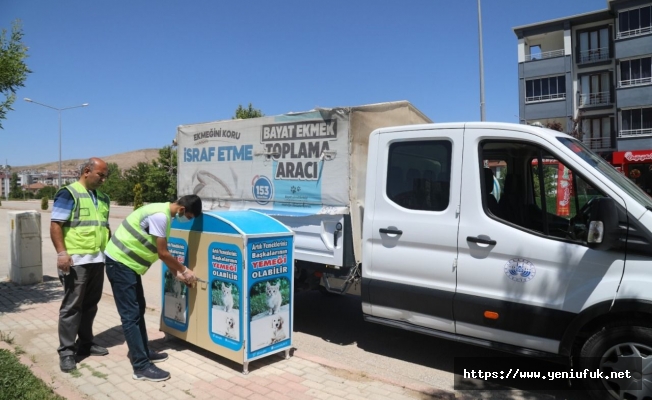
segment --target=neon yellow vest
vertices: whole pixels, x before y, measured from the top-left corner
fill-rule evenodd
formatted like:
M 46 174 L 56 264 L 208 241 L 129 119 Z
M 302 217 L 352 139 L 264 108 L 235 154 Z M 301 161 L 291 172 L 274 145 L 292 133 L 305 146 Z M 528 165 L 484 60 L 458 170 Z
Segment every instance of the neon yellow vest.
M 169 207 L 171 203 L 152 203 L 136 210 L 127 217 L 113 234 L 106 248 L 106 252 L 113 259 L 125 265 L 133 270 L 140 275 L 145 274 L 150 266 L 158 259 L 158 254 L 155 237 L 144 231 L 140 224 L 142 220 L 151 215 L 158 213 L 163 213 L 167 216 L 166 237 L 169 237 L 170 233 L 171 216 Z
M 107 244 L 109 235 L 108 224 L 108 219 L 110 203 L 109 198 L 106 194 L 96 191 L 97 199 L 97 209 L 86 188 L 80 182 L 75 182 L 59 190 L 68 190 L 71 194 L 74 200 L 75 204 L 69 219 L 62 224 L 63 229 L 64 241 L 68 254 L 93 254 L 104 250 Z

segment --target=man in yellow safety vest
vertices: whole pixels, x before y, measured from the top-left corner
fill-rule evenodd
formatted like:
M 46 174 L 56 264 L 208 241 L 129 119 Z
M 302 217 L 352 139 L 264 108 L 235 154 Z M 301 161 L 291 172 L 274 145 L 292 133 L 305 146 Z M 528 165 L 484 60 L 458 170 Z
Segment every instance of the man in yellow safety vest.
M 123 331 L 129 350 L 130 359 L 134 373 L 132 377 L 137 380 L 162 381 L 170 378 L 170 373 L 157 367 L 153 363 L 164 361 L 168 358 L 166 353 L 149 351 L 147 332 L 144 316 L 146 305 L 141 277 L 157 259 L 163 261 L 171 271 L 177 273 L 175 278 L 191 286 L 196 280 L 194 273 L 182 264 L 167 250 L 167 239 L 170 234 L 171 219 L 175 218 L 182 223 L 200 215 L 202 211 L 202 201 L 197 195 L 186 195 L 172 203 L 152 203 L 133 211 L 116 230 L 105 250 L 107 276 L 111 284 L 116 305 L 121 318 Z
M 57 252 L 57 264 L 59 276 L 65 292 L 60 308 L 58 326 L 60 367 L 63 372 L 70 372 L 76 368 L 75 356 L 98 355 L 108 355 L 107 349 L 93 342 L 94 337 L 92 327 L 101 297 L 104 279 L 104 256 L 103 252 L 110 237 L 110 231 L 108 222 L 110 202 L 107 195 L 97 190 L 104 182 L 108 174 L 108 165 L 100 158 L 90 158 L 81 167 L 81 175 L 78 181 L 60 189 L 55 196 L 51 217 L 50 232 L 51 239 Z

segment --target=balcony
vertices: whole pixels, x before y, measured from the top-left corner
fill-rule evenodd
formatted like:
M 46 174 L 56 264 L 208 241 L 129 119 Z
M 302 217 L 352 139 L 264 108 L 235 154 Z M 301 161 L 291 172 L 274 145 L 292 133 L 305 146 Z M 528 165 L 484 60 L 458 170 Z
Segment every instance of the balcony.
M 643 129 L 639 129 L 623 130 L 619 131 L 618 136 L 618 137 L 622 138 L 627 137 L 632 137 L 651 136 L 652 134 L 652 128 L 647 128 Z
M 611 98 L 609 90 L 604 92 L 593 93 L 587 94 L 580 94 L 579 105 L 581 107 L 602 106 L 611 104 Z
M 627 38 L 644 35 L 648 34 L 652 32 L 652 27 L 648 26 L 649 27 L 645 27 L 637 29 L 627 31 L 623 32 L 618 32 L 616 36 L 616 39 L 622 39 Z
M 562 50 L 557 50 L 545 52 L 541 52 L 527 55 L 525 56 L 525 60 L 526 62 L 530 61 L 537 60 L 552 58 L 561 57 L 565 55 L 565 53 L 564 49 L 560 49 Z
M 580 52 L 579 55 L 578 64 L 584 64 L 607 60 L 610 58 L 609 47 L 601 47 L 601 48 L 585 50 Z
M 618 86 L 620 88 L 644 85 L 652 83 L 652 77 L 646 77 L 644 78 L 619 81 Z
M 526 97 L 525 102 L 528 103 L 540 102 L 545 101 L 556 100 L 565 99 L 566 97 L 566 93 L 558 93 L 556 94 L 552 94 Z
M 593 151 L 604 151 L 608 150 L 613 149 L 612 143 L 612 139 L 610 137 L 596 138 L 584 137 L 582 141 Z

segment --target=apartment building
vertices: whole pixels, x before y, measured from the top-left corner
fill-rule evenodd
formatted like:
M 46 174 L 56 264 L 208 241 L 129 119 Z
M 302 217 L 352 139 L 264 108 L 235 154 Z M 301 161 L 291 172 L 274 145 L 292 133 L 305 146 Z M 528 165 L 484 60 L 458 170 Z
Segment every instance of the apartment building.
M 518 40 L 519 117 L 521 123 L 560 124 L 565 131 L 581 139 L 586 145 L 612 163 L 652 195 L 652 0 L 606 0 L 606 9 L 513 28 Z

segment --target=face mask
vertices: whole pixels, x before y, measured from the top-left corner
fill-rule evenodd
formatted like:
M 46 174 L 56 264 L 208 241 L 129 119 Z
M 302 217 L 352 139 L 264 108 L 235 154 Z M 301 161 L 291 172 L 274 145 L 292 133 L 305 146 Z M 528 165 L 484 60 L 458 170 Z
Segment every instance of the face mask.
M 191 220 L 184 215 L 186 214 L 183 214 L 177 213 L 176 217 L 175 217 L 178 222 L 183 223 L 190 221 Z

